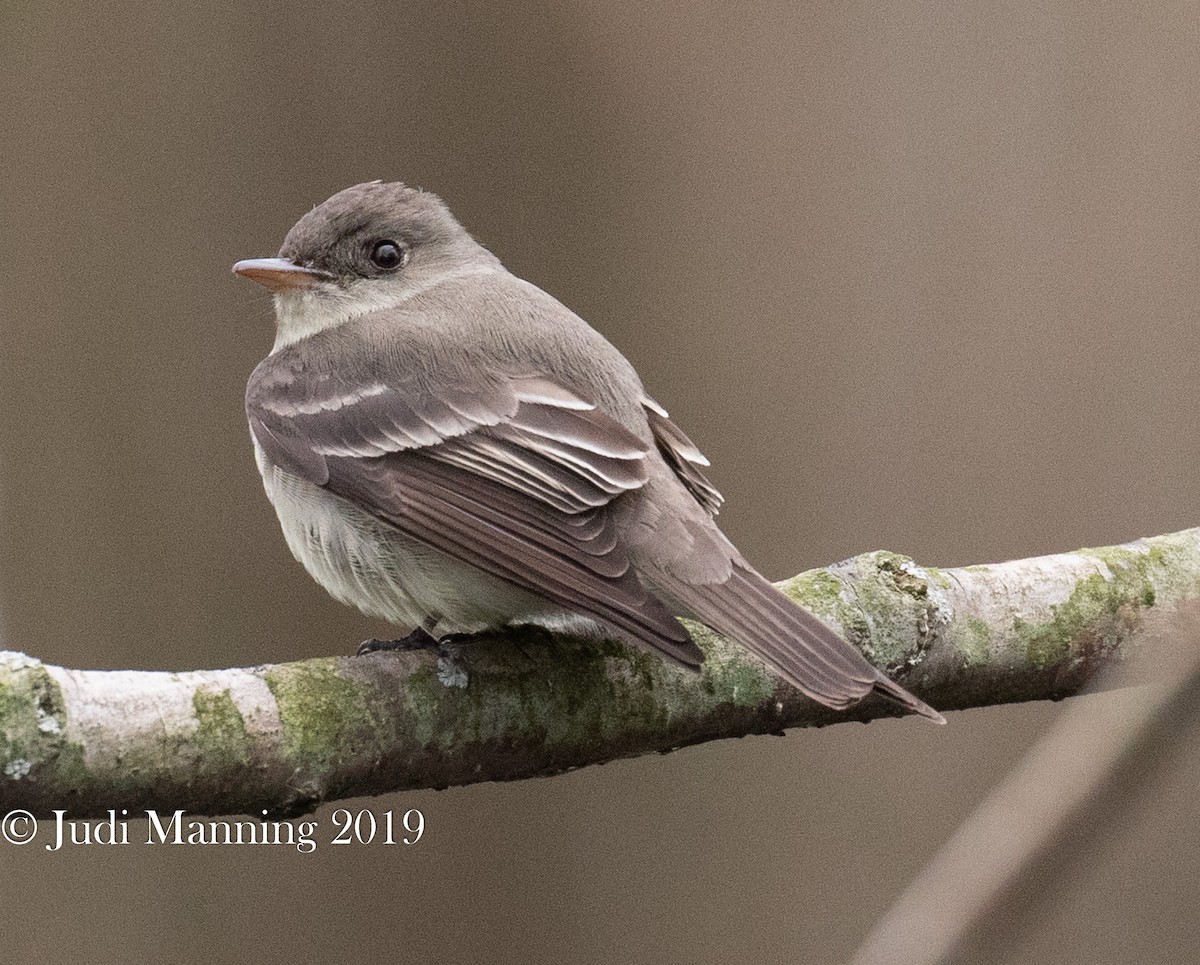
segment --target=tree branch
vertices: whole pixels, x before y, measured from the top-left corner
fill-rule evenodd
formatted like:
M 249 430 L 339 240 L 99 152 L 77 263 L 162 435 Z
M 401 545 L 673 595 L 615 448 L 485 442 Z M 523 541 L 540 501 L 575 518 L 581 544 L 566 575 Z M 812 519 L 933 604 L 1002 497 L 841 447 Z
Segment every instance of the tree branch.
M 74 817 L 104 814 L 107 809 L 182 808 L 196 814 L 299 813 L 338 797 L 552 774 L 584 765 L 721 738 L 894 714 L 894 707 L 873 697 L 845 714 L 834 713 L 801 696 L 744 649 L 695 624 L 689 624 L 707 657 L 701 675 L 673 666 L 642 650 L 523 628 L 440 650 L 315 659 L 282 665 L 185 673 L 67 670 L 12 652 L 0 652 L 0 809 L 23 807 L 40 814 L 66 807 Z M 1200 528 L 1117 546 L 978 567 L 934 569 L 889 552 L 870 553 L 795 577 L 780 586 L 795 600 L 835 624 L 877 665 L 940 710 L 1068 696 L 1081 690 L 1099 670 L 1143 651 L 1143 623 L 1148 612 L 1169 612 L 1200 587 Z

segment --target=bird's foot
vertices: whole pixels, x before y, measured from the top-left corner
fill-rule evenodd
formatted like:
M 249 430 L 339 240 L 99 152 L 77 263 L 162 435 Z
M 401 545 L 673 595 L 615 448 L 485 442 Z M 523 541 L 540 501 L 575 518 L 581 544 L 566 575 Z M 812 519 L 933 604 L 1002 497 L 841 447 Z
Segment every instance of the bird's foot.
M 406 651 L 426 649 L 441 653 L 444 645 L 454 646 L 474 639 L 478 635 L 471 633 L 448 633 L 436 638 L 423 627 L 417 627 L 405 637 L 393 640 L 382 640 L 374 638 L 361 642 L 355 654 L 359 656 L 377 652 Z
M 393 640 L 382 640 L 374 638 L 362 642 L 356 651 L 356 655 L 360 656 L 372 653 L 383 652 L 427 649 L 438 650 L 440 641 L 422 627 L 417 627 L 405 637 Z

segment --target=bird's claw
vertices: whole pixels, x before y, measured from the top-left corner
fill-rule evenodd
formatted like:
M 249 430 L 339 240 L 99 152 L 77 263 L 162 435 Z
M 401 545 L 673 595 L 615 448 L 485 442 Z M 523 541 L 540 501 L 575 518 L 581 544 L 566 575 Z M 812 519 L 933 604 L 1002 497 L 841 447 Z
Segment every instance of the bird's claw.
M 425 649 L 438 650 L 440 641 L 422 627 L 418 627 L 403 638 L 391 640 L 382 640 L 374 638 L 363 641 L 357 649 L 356 655 L 361 656 L 373 653 Z

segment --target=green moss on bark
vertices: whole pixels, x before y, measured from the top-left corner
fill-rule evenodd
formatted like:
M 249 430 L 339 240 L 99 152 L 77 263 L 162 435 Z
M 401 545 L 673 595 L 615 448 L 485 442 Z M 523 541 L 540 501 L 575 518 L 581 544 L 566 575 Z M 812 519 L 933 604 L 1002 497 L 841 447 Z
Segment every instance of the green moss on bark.
M 215 693 L 197 689 L 193 697 L 193 704 L 198 725 L 193 738 L 198 758 L 206 770 L 220 770 L 239 765 L 245 766 L 249 763 L 251 747 L 244 720 L 231 696 L 229 688 Z
M 1062 661 L 1072 650 L 1081 652 L 1115 648 L 1141 625 L 1142 611 L 1155 605 L 1160 596 L 1153 580 L 1162 575 L 1163 566 L 1170 566 L 1171 547 L 1155 546 L 1144 552 L 1134 548 L 1118 546 L 1080 551 L 1081 555 L 1094 557 L 1104 564 L 1108 574 L 1096 573 L 1080 579 L 1066 601 L 1053 607 L 1050 621 L 1034 623 L 1017 618 L 1013 624 L 1013 630 L 1029 662 L 1034 668 L 1041 669 Z
M 91 775 L 85 766 L 82 747 L 67 738 L 67 708 L 59 685 L 40 662 L 19 653 L 0 653 L 0 781 L 50 781 L 70 791 L 81 791 L 91 783 Z
M 991 652 L 991 632 L 986 622 L 978 617 L 970 615 L 956 625 L 954 635 L 954 645 L 967 666 L 983 664 L 989 659 Z
M 282 731 L 282 752 L 285 760 L 302 774 L 317 777 L 325 774 L 353 753 L 357 742 L 386 740 L 394 727 L 394 721 L 383 713 L 383 703 L 364 681 L 350 679 L 339 674 L 337 658 L 324 658 L 275 667 L 264 673 L 264 679 L 276 700 Z
M 861 614 L 846 628 L 852 640 L 856 642 L 871 661 L 890 674 L 919 660 L 928 642 L 928 628 L 931 609 L 928 573 L 910 558 L 896 553 L 880 551 L 863 555 L 852 560 L 859 578 L 854 582 L 852 592 Z

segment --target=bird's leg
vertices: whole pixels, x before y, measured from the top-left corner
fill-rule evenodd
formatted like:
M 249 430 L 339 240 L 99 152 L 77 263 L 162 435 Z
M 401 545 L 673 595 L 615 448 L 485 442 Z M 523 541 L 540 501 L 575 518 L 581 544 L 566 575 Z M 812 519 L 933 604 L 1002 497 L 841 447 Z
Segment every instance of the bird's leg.
M 423 626 L 418 626 L 405 637 L 393 640 L 382 640 L 374 638 L 362 642 L 355 653 L 360 656 L 377 652 L 428 649 L 439 650 L 440 641 Z

